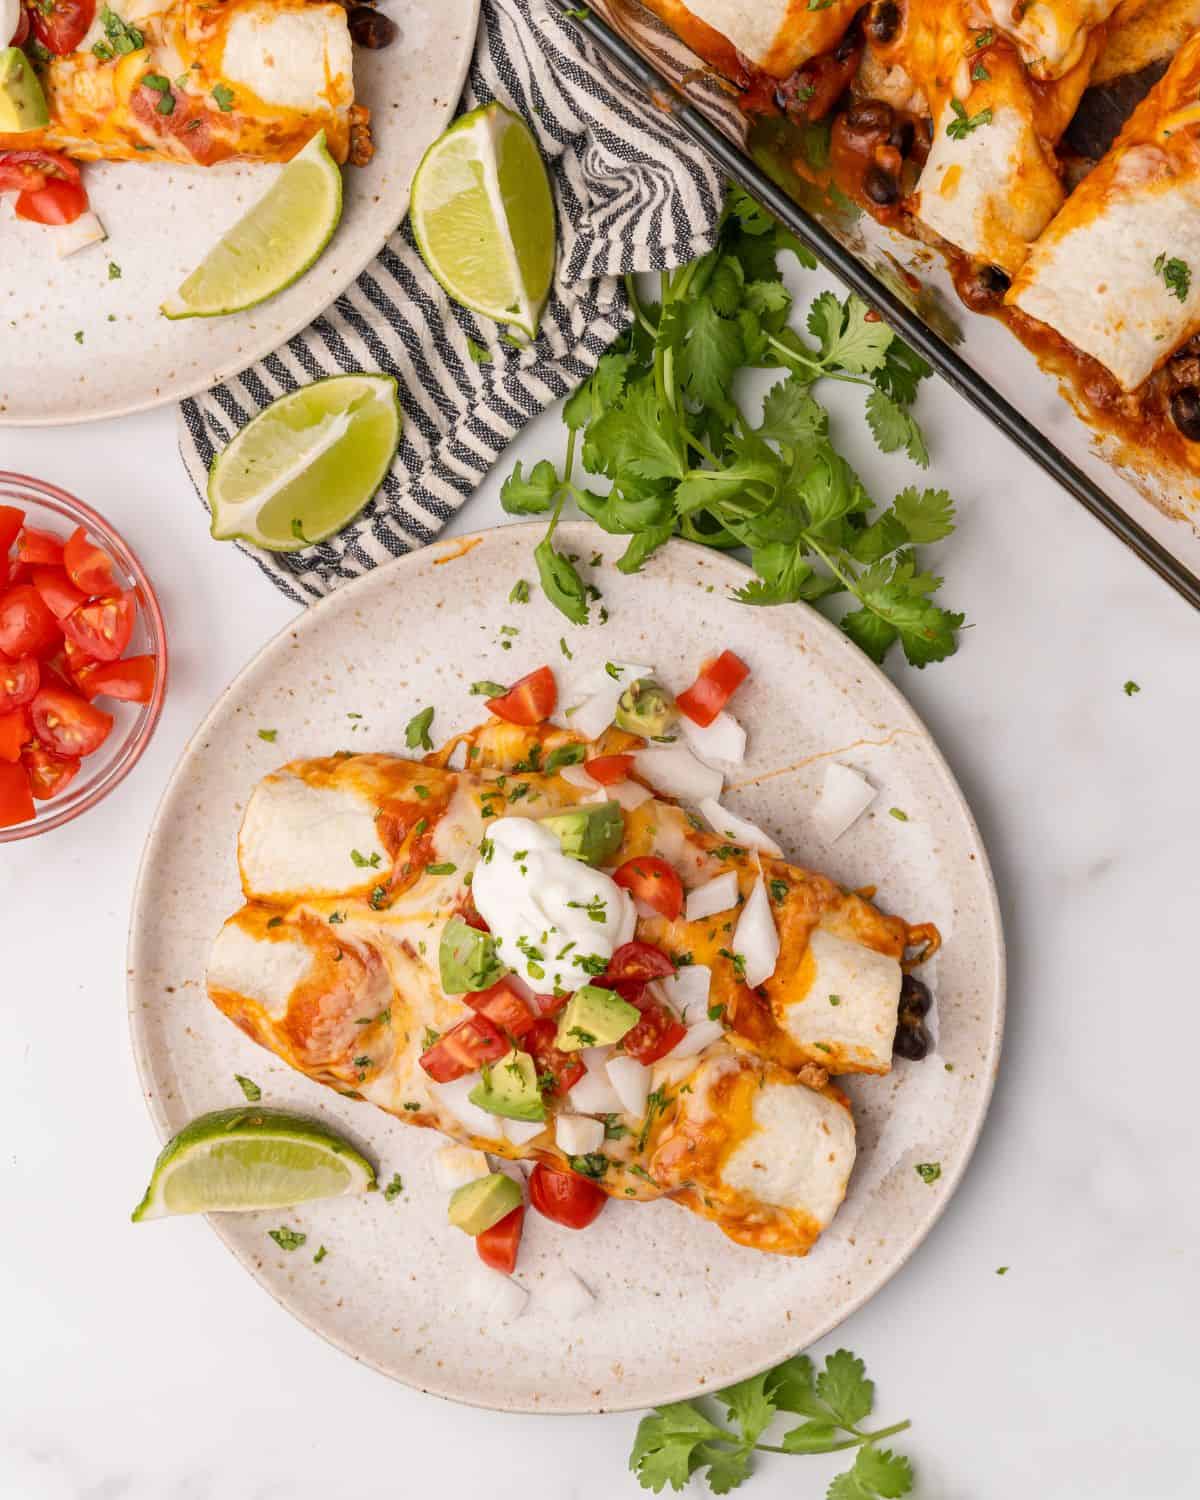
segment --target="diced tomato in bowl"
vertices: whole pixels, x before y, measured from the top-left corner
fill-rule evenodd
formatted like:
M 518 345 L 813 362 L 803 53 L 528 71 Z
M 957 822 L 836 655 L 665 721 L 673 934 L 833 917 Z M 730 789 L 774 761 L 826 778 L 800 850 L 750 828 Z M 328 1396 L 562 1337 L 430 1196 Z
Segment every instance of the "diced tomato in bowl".
M 162 614 L 153 588 L 135 555 L 97 513 L 67 493 L 30 477 L 0 472 L 0 843 L 56 828 L 94 805 L 127 775 L 143 752 L 158 722 L 165 690 L 166 644 Z M 49 182 L 70 181 L 52 174 Z

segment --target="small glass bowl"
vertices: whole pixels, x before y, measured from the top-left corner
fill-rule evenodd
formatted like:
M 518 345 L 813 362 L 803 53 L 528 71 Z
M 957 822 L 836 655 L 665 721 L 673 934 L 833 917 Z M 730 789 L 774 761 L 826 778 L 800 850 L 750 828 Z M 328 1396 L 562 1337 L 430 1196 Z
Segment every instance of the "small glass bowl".
M 104 744 L 93 755 L 83 758 L 79 773 L 60 796 L 35 803 L 36 815 L 33 820 L 0 830 L 0 843 L 12 842 L 56 829 L 94 807 L 130 773 L 146 749 L 160 716 L 167 682 L 168 658 L 164 621 L 157 596 L 135 553 L 101 516 L 69 493 L 31 477 L 0 470 L 0 504 L 22 507 L 28 524 L 66 536 L 79 524 L 110 554 L 126 587 L 136 591 L 139 607 L 135 629 L 125 655 L 153 654 L 158 662 L 151 701 L 141 704 L 103 699 L 101 706 L 114 715 L 114 726 Z

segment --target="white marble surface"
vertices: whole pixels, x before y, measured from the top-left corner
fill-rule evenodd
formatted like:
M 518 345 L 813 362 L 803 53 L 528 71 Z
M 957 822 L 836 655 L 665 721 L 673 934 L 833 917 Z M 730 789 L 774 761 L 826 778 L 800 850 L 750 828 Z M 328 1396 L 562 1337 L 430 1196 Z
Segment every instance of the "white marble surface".
M 971 616 L 958 658 L 920 674 L 898 665 L 893 674 L 937 735 L 974 806 L 999 878 L 1010 953 L 1010 1029 L 995 1103 L 967 1183 L 914 1262 L 825 1345 L 855 1348 L 878 1383 L 880 1419 L 910 1418 L 919 1497 L 1178 1500 L 1200 1493 L 1197 1433 L 1198 1207 L 1194 1065 L 1200 1042 L 1195 956 L 1200 619 L 945 388 L 922 397 L 937 479 L 962 499 L 961 530 L 939 553 L 949 596 Z M 89 499 L 135 543 L 161 592 L 173 648 L 173 680 L 160 730 L 137 774 L 79 824 L 0 852 L 5 1042 L 0 1052 L 0 1498 L 12 1500 L 395 1500 L 404 1494 L 497 1500 L 611 1500 L 640 1493 L 625 1467 L 634 1418 L 513 1418 L 449 1405 L 390 1384 L 306 1333 L 246 1277 L 201 1220 L 133 1227 L 127 1219 L 157 1148 L 129 1054 L 123 981 L 125 924 L 138 857 L 159 794 L 189 732 L 227 679 L 292 612 L 234 549 L 214 543 L 176 455 L 173 415 L 168 412 L 57 432 L 0 430 L 0 467 L 36 473 Z M 816 1500 L 839 1465 L 831 1458 L 767 1458 L 745 1495 Z M 904 464 L 879 461 L 851 427 L 848 450 L 884 487 L 908 482 Z M 459 517 L 460 531 L 500 521 L 494 477 Z M 515 457 L 556 452 L 558 422 L 544 417 L 520 441 Z

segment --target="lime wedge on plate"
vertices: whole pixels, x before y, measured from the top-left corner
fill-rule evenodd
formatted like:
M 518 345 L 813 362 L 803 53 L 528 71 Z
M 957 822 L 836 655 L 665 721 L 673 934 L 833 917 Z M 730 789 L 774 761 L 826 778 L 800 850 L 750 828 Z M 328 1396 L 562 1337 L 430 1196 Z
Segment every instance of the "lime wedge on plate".
M 521 119 L 494 102 L 461 118 L 428 149 L 413 178 L 410 216 L 418 247 L 429 269 L 452 299 L 499 322 L 509 323 L 532 339 L 552 281 L 556 251 L 554 206 L 548 177 L 534 137 Z
M 205 1114 L 188 1125 L 161 1150 L 144 1197 L 131 1216 L 134 1222 L 174 1215 L 203 1212 L 264 1210 L 286 1207 L 311 1200 L 367 1191 L 377 1184 L 374 1169 L 360 1153 L 333 1132 L 311 1120 L 281 1112 L 241 1107 Z
M 336 375 L 282 396 L 250 422 L 215 459 L 209 475 L 208 498 L 212 514 L 211 534 L 218 539 L 241 538 L 271 551 L 293 552 L 338 532 L 363 508 L 382 483 L 398 446 L 402 422 L 395 380 L 384 375 Z
M 160 310 L 170 319 L 221 316 L 249 308 L 284 290 L 315 262 L 332 236 L 341 216 L 342 182 L 340 170 L 328 152 L 323 130 L 283 167 L 270 189 L 224 236 Z

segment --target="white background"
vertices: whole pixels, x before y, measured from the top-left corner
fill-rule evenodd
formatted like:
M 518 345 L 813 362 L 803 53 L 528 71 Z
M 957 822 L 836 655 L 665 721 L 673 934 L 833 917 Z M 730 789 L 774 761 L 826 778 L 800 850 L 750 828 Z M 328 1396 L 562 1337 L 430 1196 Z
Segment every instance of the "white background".
M 1200 1494 L 1197 1098 L 1200 998 L 1196 960 L 1200 618 L 944 387 L 921 397 L 936 479 L 960 499 L 961 528 L 936 554 L 948 598 L 971 618 L 957 658 L 919 673 L 898 664 L 890 670 L 939 739 L 977 814 L 999 881 L 1010 955 L 1009 1030 L 995 1102 L 966 1184 L 912 1264 L 822 1347 L 857 1350 L 877 1383 L 880 1421 L 914 1420 L 900 1444 L 918 1467 L 917 1495 L 934 1500 L 1175 1500 Z M 0 467 L 37 474 L 95 504 L 135 546 L 161 594 L 172 647 L 172 682 L 160 728 L 140 768 L 100 808 L 59 832 L 0 850 L 3 1034 L 0 1063 L 0 1495 L 5 1500 L 431 1500 L 612 1500 L 640 1493 L 625 1468 L 635 1417 L 514 1418 L 450 1405 L 392 1384 L 328 1347 L 285 1314 L 237 1266 L 202 1220 L 129 1224 L 157 1148 L 129 1051 L 124 994 L 125 929 L 138 859 L 158 798 L 189 733 L 227 680 L 294 611 L 232 546 L 214 543 L 178 457 L 172 411 L 55 432 L 0 430 Z M 766 1457 L 746 1495 L 802 1500 L 823 1495 L 837 1459 Z M 882 495 L 912 479 L 907 462 L 878 458 L 857 418 L 842 423 L 846 451 Z M 460 515 L 456 531 L 495 525 L 505 462 Z M 510 457 L 557 456 L 561 428 L 552 413 L 532 425 Z

